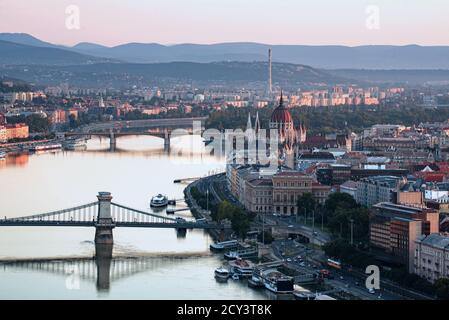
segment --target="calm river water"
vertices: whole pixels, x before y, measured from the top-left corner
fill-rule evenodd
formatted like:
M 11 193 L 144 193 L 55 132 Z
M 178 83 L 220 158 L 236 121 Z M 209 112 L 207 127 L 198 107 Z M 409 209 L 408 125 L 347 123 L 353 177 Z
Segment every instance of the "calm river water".
M 241 299 L 264 299 L 270 297 L 266 292 L 250 289 L 243 283 L 231 280 L 224 284 L 214 281 L 214 269 L 223 263 L 221 255 L 213 255 L 209 252 L 210 236 L 202 230 L 189 230 L 185 238 L 178 237 L 175 230 L 158 229 L 118 228 L 114 230 L 113 261 L 99 262 L 94 259 L 94 228 L 44 227 L 1 227 L 0 232 L 0 299 Z M 170 153 L 164 152 L 162 139 L 144 136 L 118 138 L 116 152 L 109 152 L 109 139 L 89 139 L 87 150 L 48 152 L 40 154 L 8 156 L 6 160 L 0 162 L 0 217 L 13 217 L 47 212 L 75 206 L 96 201 L 96 194 L 100 191 L 112 192 L 114 202 L 138 209 L 150 211 L 149 202 L 151 196 L 162 193 L 171 198 L 182 199 L 185 185 L 172 183 L 174 179 L 202 176 L 224 170 L 224 161 L 205 154 L 200 137 L 186 137 L 173 139 Z M 189 218 L 191 212 L 179 212 L 178 216 Z

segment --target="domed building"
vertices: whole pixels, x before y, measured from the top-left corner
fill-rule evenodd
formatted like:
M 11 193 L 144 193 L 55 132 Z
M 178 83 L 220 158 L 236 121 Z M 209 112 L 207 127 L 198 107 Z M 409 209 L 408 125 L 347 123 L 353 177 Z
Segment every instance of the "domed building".
M 278 131 L 279 139 L 279 144 L 290 149 L 296 141 L 296 131 L 294 126 L 293 119 L 289 111 L 284 105 L 283 96 L 282 91 L 281 93 L 280 102 L 278 107 L 272 113 L 269 125 L 269 129 L 275 129 Z

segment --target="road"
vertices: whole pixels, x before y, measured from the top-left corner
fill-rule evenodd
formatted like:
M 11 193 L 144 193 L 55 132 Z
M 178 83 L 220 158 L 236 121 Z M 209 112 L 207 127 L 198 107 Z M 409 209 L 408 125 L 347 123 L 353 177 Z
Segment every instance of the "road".
M 272 245 L 274 255 L 278 258 L 285 261 L 286 265 L 290 268 L 294 270 L 299 274 L 306 275 L 311 275 L 318 272 L 323 269 L 329 269 L 323 262 L 326 258 L 323 252 L 308 247 L 293 240 L 276 240 Z M 371 294 L 365 286 L 365 279 L 362 280 L 359 278 L 346 273 L 336 270 L 330 270 L 334 279 L 324 279 L 324 285 L 343 291 L 359 299 L 366 300 L 403 300 L 407 298 L 398 294 L 389 292 L 381 288 L 381 290 L 376 290 L 375 294 Z

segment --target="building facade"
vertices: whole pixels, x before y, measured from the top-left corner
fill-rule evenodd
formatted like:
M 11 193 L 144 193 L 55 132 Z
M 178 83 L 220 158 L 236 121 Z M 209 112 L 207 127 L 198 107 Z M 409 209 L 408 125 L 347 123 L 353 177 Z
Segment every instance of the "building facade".
M 378 176 L 376 177 L 365 178 L 358 181 L 357 184 L 356 199 L 355 197 L 356 202 L 364 206 L 369 207 L 381 202 L 396 202 L 395 195 L 399 187 L 400 183 L 402 179 L 397 177 L 391 176 Z
M 418 275 L 432 283 L 441 278 L 449 278 L 449 237 L 439 234 L 421 235 L 415 242 L 416 244 L 414 260 L 414 272 Z
M 390 203 L 379 203 L 370 208 L 369 232 L 370 245 L 374 247 L 382 250 L 407 266 L 409 272 L 414 272 L 415 240 L 423 234 L 427 235 L 439 232 L 439 214 L 437 210 L 423 207 L 416 207 L 401 205 Z
M 29 126 L 23 123 L 19 123 L 17 124 L 7 124 L 6 127 L 7 140 L 16 139 L 27 139 L 29 136 Z
M 0 143 L 6 143 L 8 139 L 7 137 L 7 133 L 6 126 L 4 126 L 0 125 Z

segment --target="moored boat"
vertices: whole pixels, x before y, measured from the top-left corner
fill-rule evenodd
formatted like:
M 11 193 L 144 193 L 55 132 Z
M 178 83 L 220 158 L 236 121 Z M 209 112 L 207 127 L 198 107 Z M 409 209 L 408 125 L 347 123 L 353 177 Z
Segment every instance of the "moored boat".
M 309 292 L 300 292 L 294 291 L 293 294 L 296 300 L 315 300 L 316 298 L 316 294 Z
M 255 267 L 254 265 L 251 261 L 245 260 L 239 258 L 237 259 L 229 262 L 230 268 L 231 268 L 231 272 L 234 276 L 234 273 L 240 277 L 248 277 L 248 278 L 252 276 Z
M 59 143 L 51 143 L 47 144 L 43 144 L 35 145 L 31 146 L 29 150 L 32 151 L 36 152 L 43 151 L 61 149 L 62 147 L 63 146 Z
M 277 294 L 289 294 L 293 293 L 294 287 L 294 283 L 293 278 L 285 275 L 275 269 L 270 269 L 263 271 L 261 274 L 265 288 Z
M 213 251 L 222 251 L 226 249 L 230 249 L 237 248 L 239 244 L 237 240 L 229 240 L 231 241 L 218 242 L 210 245 L 210 249 Z
M 248 280 L 248 286 L 252 288 L 259 288 L 264 287 L 263 281 L 262 280 L 258 274 L 253 273 L 252 277 L 249 279 Z
M 151 198 L 150 205 L 152 207 L 164 207 L 168 205 L 168 198 L 165 196 L 161 194 L 158 194 L 158 195 Z
M 224 267 L 220 267 L 220 268 L 215 269 L 214 273 L 217 280 L 221 280 L 225 281 L 229 279 L 230 274 L 229 270 Z
M 66 140 L 63 144 L 64 149 L 69 150 L 83 149 L 87 147 L 85 139 L 68 139 L 70 140 Z

